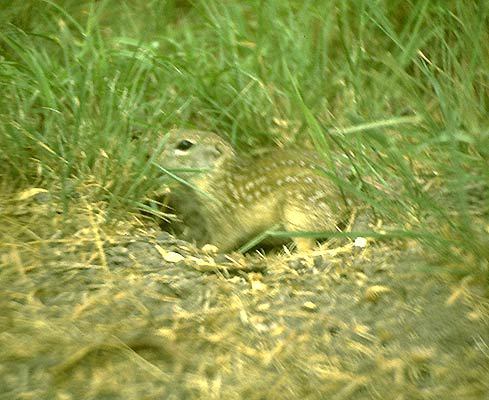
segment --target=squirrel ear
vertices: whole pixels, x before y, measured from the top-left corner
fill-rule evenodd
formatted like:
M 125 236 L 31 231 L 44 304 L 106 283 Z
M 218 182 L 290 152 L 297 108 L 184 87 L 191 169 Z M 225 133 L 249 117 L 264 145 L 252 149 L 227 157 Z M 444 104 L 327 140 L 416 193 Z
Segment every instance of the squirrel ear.
M 223 154 L 223 153 L 222 149 L 218 146 L 208 146 L 210 147 L 206 147 L 204 154 L 205 154 L 206 158 L 213 161 L 217 161 Z

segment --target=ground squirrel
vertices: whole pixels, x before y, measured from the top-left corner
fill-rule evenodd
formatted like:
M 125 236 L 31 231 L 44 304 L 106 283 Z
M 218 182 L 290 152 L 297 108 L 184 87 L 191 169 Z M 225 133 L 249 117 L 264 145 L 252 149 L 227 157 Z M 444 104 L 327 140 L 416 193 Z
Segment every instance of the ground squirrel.
M 342 218 L 344 206 L 336 184 L 325 174 L 320 166 L 322 162 L 321 158 L 313 153 L 283 150 L 275 150 L 257 157 L 240 157 L 228 142 L 213 132 L 177 129 L 162 137 L 162 151 L 155 157 L 156 163 L 182 179 L 177 189 L 171 192 L 172 205 L 176 212 L 188 226 L 193 238 L 200 244 L 211 243 L 223 252 L 232 250 L 268 229 L 291 231 L 334 231 Z M 298 251 L 311 249 L 315 243 L 314 239 L 303 237 L 293 237 Z

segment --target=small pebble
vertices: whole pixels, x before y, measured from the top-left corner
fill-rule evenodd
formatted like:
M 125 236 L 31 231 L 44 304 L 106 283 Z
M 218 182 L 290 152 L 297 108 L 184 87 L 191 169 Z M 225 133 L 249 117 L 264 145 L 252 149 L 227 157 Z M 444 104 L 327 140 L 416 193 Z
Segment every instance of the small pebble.
M 171 252 L 172 251 L 162 254 L 163 259 L 168 262 L 173 263 L 177 263 L 184 260 L 185 258 L 180 254 L 175 252 Z
M 205 253 L 210 254 L 216 254 L 218 253 L 218 249 L 217 246 L 210 244 L 206 244 L 202 247 L 202 251 Z
M 365 248 L 367 245 L 367 239 L 364 237 L 357 237 L 354 242 L 354 246 L 360 248 Z
M 172 235 L 165 231 L 161 231 L 156 237 L 156 241 L 159 242 L 165 242 L 169 240 L 174 239 Z
M 316 311 L 318 308 L 318 306 L 314 303 L 310 301 L 306 301 L 302 306 L 305 310 L 310 311 Z

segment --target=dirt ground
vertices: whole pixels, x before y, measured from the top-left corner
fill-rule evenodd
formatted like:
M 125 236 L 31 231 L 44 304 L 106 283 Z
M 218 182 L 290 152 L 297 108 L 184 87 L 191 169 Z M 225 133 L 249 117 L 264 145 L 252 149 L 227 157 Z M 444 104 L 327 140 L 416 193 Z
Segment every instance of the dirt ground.
M 256 253 L 221 255 L 206 253 L 157 229 L 136 216 L 125 222 L 108 221 L 99 205 L 80 202 L 80 208 L 64 217 L 47 192 L 1 199 L 0 296 L 0 399 L 406 399 L 489 399 L 489 302 L 482 289 L 472 282 L 439 273 L 428 265 L 425 253 L 413 242 L 369 242 L 361 249 L 348 240 L 333 242 L 311 254 L 292 254 L 280 250 L 265 256 Z

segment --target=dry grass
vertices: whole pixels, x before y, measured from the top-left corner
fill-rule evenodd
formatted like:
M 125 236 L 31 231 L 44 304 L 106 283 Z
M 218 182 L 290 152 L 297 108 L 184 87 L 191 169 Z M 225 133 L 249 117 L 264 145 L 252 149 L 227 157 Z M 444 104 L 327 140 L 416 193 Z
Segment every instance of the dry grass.
M 320 399 L 378 398 L 415 399 L 480 399 L 489 392 L 489 302 L 478 294 L 478 286 L 443 275 L 427 278 L 417 245 L 412 242 L 369 243 L 363 250 L 344 242 L 310 255 L 280 253 L 264 257 L 256 255 L 211 256 L 156 230 L 144 228 L 138 215 L 123 221 L 107 223 L 102 210 L 79 199 L 70 221 L 55 215 L 60 203 L 53 197 L 25 192 L 2 199 L 2 228 L 1 267 L 0 368 L 1 398 L 109 399 L 128 398 Z

